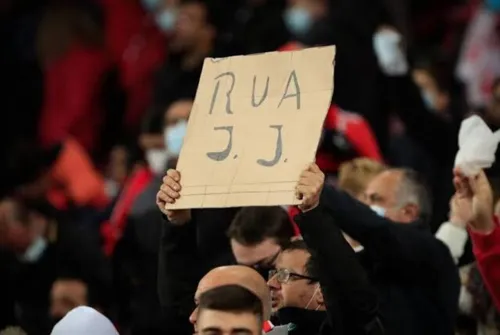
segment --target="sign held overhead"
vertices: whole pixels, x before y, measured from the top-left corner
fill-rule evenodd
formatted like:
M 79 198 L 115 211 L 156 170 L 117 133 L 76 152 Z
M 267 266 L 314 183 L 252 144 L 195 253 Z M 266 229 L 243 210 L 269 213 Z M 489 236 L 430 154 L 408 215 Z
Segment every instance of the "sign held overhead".
M 300 174 L 307 164 L 313 161 L 333 92 L 335 46 L 330 46 L 289 52 L 274 52 L 254 55 L 205 60 L 177 167 L 181 175 L 181 197 L 173 204 L 167 204 L 167 209 L 206 208 L 249 206 L 292 205 L 300 203 L 295 197 L 295 187 Z

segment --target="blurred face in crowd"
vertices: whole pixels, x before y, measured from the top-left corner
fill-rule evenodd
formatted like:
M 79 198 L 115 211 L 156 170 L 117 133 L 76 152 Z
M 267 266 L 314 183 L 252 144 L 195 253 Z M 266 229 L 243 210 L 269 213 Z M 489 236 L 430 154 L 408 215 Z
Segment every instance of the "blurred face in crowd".
M 284 14 L 284 21 L 289 31 L 296 36 L 302 36 L 308 33 L 315 22 L 326 15 L 328 9 L 326 0 L 288 0 L 288 7 Z
M 19 254 L 24 252 L 31 244 L 34 239 L 37 235 L 36 229 L 34 229 L 34 225 L 28 217 L 25 218 L 26 220 L 21 221 L 17 213 L 16 204 L 13 200 L 4 200 L 0 202 L 0 246 Z
M 164 147 L 168 153 L 169 166 L 176 166 L 176 161 L 180 153 L 185 135 L 187 130 L 187 123 L 193 104 L 192 100 L 181 100 L 176 102 L 175 102 L 166 110 L 164 123 L 165 123 L 163 138 L 164 142 Z
M 487 109 L 486 114 L 488 121 L 492 123 L 497 126 L 499 126 L 500 124 L 500 84 L 498 84 L 493 87 L 491 103 Z
M 60 279 L 55 281 L 52 287 L 51 294 L 51 301 L 50 314 L 54 321 L 57 321 L 63 318 L 68 312 L 77 307 L 88 305 L 87 292 L 87 285 L 80 280 L 72 279 Z
M 413 71 L 413 78 L 418 87 L 420 88 L 424 102 L 429 109 L 437 111 L 445 111 L 448 107 L 449 103 L 449 99 L 448 94 L 444 93 L 439 87 L 437 82 L 430 72 L 425 69 L 417 69 Z
M 399 193 L 403 174 L 397 170 L 387 170 L 376 176 L 368 185 L 364 197 L 364 202 L 380 215 L 385 217 L 395 222 L 402 223 L 409 223 L 415 221 L 418 216 L 418 208 L 415 204 L 401 203 L 401 197 Z
M 248 312 L 242 313 L 235 313 L 205 309 L 198 314 L 198 334 L 205 335 L 258 335 L 262 334 L 261 321 L 257 315 Z
M 182 4 L 179 9 L 174 29 L 174 33 L 170 42 L 170 50 L 176 53 L 193 52 L 199 50 L 204 45 L 211 42 L 215 36 L 215 30 L 207 20 L 207 8 L 202 4 L 198 2 Z
M 305 273 L 306 264 L 311 254 L 303 250 L 286 250 L 280 254 L 276 262 L 276 270 L 271 272 L 268 284 L 271 291 L 272 304 L 273 312 L 285 307 L 292 307 L 315 310 L 324 309 L 323 304 L 323 298 L 318 282 L 311 283 L 310 277 Z
M 281 247 L 275 239 L 271 238 L 265 238 L 262 242 L 255 245 L 245 245 L 240 243 L 234 239 L 230 240 L 233 254 L 238 264 L 249 266 L 254 268 L 266 278 L 270 269 L 274 268 L 275 262 L 278 257 L 281 250 Z
M 216 287 L 235 284 L 243 287 L 252 292 L 260 298 L 263 304 L 264 312 L 264 317 L 267 321 L 270 316 L 271 310 L 269 289 L 267 287 L 266 283 L 260 275 L 254 270 L 245 266 L 232 265 L 234 266 L 224 266 L 213 269 L 202 278 L 199 283 L 194 298 L 196 306 L 198 306 L 200 296 L 205 292 Z M 198 324 L 198 307 L 196 307 L 188 320 L 193 324 L 195 332 L 196 334 L 201 329 Z
M 160 29 L 162 31 L 166 34 L 170 34 L 174 31 L 176 20 L 177 22 L 179 0 L 152 0 L 158 2 L 155 13 L 155 20 L 157 25 Z M 149 0 L 142 0 L 145 1 Z

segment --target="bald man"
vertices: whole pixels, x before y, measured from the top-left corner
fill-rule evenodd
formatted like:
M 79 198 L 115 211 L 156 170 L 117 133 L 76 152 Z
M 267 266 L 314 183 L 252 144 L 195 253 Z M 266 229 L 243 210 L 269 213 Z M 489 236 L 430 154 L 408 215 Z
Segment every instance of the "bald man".
M 229 266 L 222 266 L 214 269 L 207 273 L 199 282 L 194 298 L 196 306 L 198 305 L 198 300 L 201 294 L 213 288 L 225 285 L 239 285 L 249 290 L 261 299 L 263 306 L 264 316 L 265 320 L 269 320 L 271 313 L 271 301 L 270 292 L 264 279 L 257 271 L 249 267 L 238 265 L 233 265 Z M 188 319 L 194 327 L 196 334 L 197 332 L 197 311 L 198 307 L 196 307 Z

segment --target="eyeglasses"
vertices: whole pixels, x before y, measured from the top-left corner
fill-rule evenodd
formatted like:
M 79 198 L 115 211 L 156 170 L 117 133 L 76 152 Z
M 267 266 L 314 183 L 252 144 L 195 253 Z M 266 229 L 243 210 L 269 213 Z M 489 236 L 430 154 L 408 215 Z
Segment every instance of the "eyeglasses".
M 275 270 L 270 270 L 269 273 L 269 277 L 270 279 L 275 277 L 278 282 L 282 284 L 288 283 L 291 280 L 308 280 L 313 282 L 317 282 L 319 280 L 316 278 L 295 273 L 287 269 L 277 269 Z

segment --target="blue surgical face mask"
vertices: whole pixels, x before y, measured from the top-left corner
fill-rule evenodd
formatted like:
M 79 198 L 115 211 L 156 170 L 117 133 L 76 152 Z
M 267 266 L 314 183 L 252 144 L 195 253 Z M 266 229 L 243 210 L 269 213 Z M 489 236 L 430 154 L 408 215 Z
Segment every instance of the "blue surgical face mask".
M 165 141 L 165 145 L 168 151 L 169 155 L 178 156 L 180 153 L 187 128 L 187 121 L 178 121 L 174 126 L 165 127 L 165 131 L 164 136 Z
M 496 12 L 500 12 L 500 0 L 486 0 L 486 7 L 491 10 Z
M 152 12 L 158 8 L 160 4 L 161 0 L 141 0 L 143 8 L 149 12 Z
M 385 208 L 375 205 L 371 205 L 370 208 L 377 214 L 382 217 L 386 216 L 385 215 L 385 211 L 386 212 Z
M 161 12 L 157 14 L 155 19 L 158 26 L 163 32 L 168 33 L 173 31 L 174 30 L 177 17 L 177 12 L 171 9 L 166 9 L 161 11 Z
M 168 159 L 168 154 L 167 150 L 161 149 L 148 149 L 145 154 L 148 165 L 152 172 L 157 175 L 162 175 L 165 173 Z
M 34 263 L 38 261 L 41 257 L 46 249 L 48 245 L 46 240 L 42 237 L 37 237 L 21 257 L 22 261 L 26 262 L 27 263 Z
M 297 36 L 302 36 L 306 34 L 310 29 L 313 23 L 313 19 L 310 13 L 306 9 L 299 7 L 293 7 L 286 10 L 284 14 L 284 21 L 289 31 L 293 34 Z
M 434 110 L 435 106 L 434 100 L 434 96 L 428 91 L 422 90 L 421 93 L 423 101 L 426 107 L 430 110 Z

